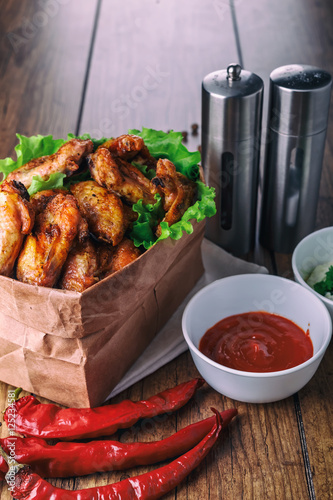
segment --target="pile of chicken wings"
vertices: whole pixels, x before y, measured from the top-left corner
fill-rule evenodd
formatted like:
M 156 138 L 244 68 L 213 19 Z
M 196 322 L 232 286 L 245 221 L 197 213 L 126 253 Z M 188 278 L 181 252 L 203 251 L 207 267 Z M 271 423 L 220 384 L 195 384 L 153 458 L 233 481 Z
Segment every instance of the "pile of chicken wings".
M 177 171 L 173 163 L 166 159 L 156 159 L 151 156 L 142 138 L 135 135 L 123 135 L 104 143 L 95 150 L 92 140 L 72 139 L 62 145 L 56 153 L 32 160 L 9 174 L 0 186 L 0 275 L 8 276 L 29 284 L 82 292 L 100 280 L 114 273 L 139 257 L 142 252 L 127 235 L 138 214 L 132 210 L 132 205 L 140 200 L 144 203 L 155 203 L 155 193 L 161 196 L 164 213 L 163 221 L 171 225 L 180 220 L 186 209 L 194 203 L 196 196 L 196 184 Z M 69 177 L 89 169 L 90 180 L 73 182 L 68 189 L 53 189 L 40 191 L 30 197 L 27 190 L 30 186 L 34 176 L 38 175 L 44 180 L 48 179 L 51 173 L 60 172 Z M 140 165 L 144 165 L 156 172 L 151 180 L 143 174 Z M 160 222 L 155 229 L 156 237 L 161 234 Z

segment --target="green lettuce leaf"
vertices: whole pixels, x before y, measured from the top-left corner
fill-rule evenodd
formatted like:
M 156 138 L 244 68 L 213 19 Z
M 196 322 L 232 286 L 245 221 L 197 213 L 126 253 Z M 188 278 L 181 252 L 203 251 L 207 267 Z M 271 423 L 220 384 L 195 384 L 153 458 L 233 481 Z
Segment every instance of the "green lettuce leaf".
M 176 240 L 180 238 L 185 230 L 189 235 L 193 230 L 191 220 L 201 221 L 206 217 L 211 217 L 216 213 L 214 189 L 208 187 L 199 180 L 199 172 L 200 152 L 189 152 L 182 142 L 182 133 L 173 131 L 169 132 L 158 131 L 153 129 L 143 128 L 142 131 L 129 129 L 129 133 L 139 135 L 143 138 L 152 156 L 156 158 L 166 158 L 173 162 L 179 172 L 196 182 L 198 190 L 198 201 L 187 210 L 180 221 L 169 227 L 166 222 L 161 223 L 162 233 L 158 240 L 154 234 L 154 229 L 163 216 L 162 202 L 160 196 L 155 195 L 156 203 L 144 205 L 141 200 L 132 207 L 138 214 L 138 219 L 134 224 L 130 235 L 136 246 L 142 245 L 147 249 L 157 242 L 168 237 Z M 66 139 L 53 139 L 52 135 L 45 136 L 39 135 L 28 137 L 17 134 L 19 142 L 15 148 L 16 160 L 9 158 L 0 160 L 0 170 L 5 178 L 11 172 L 34 158 L 54 154 L 65 142 L 77 136 L 69 133 Z M 63 173 L 54 173 L 46 180 L 42 180 L 39 176 L 35 176 L 28 191 L 30 195 L 45 189 L 68 187 L 73 183 L 91 178 L 88 171 L 68 178 Z M 92 139 L 95 149 L 108 139 L 103 137 L 99 139 L 91 138 L 88 133 L 77 137 L 84 139 Z M 154 172 L 149 171 L 145 165 L 139 168 L 150 178 L 154 176 Z
M 133 161 L 130 163 L 134 166 L 141 172 L 150 180 L 151 180 L 156 176 L 156 172 L 154 169 L 150 168 L 146 165 Z
M 133 205 L 133 210 L 138 213 L 138 219 L 133 225 L 133 229 L 130 235 L 136 246 L 143 245 L 146 249 L 150 248 L 153 244 L 169 237 L 176 240 L 180 239 L 185 231 L 190 235 L 193 231 L 191 220 L 196 220 L 199 222 L 205 218 L 213 216 L 216 212 L 215 197 L 215 190 L 206 186 L 204 183 L 199 180 L 199 168 L 198 164 L 201 158 L 199 152 L 189 152 L 182 142 L 183 137 L 181 133 L 172 131 L 168 133 L 146 128 L 142 128 L 142 132 L 136 129 L 129 130 L 129 133 L 138 135 L 142 137 L 152 156 L 156 158 L 166 158 L 173 162 L 179 172 L 191 179 L 196 181 L 198 192 L 198 199 L 194 205 L 188 208 L 180 221 L 170 226 L 165 222 L 161 223 L 162 235 L 157 239 L 153 231 L 154 227 L 161 218 L 160 206 L 150 205 L 145 205 L 140 202 Z
M 31 196 L 39 191 L 50 189 L 62 188 L 64 185 L 64 179 L 66 178 L 66 174 L 60 173 L 52 173 L 47 180 L 43 180 L 40 176 L 34 176 L 31 184 L 28 190 L 29 195 Z
M 151 247 L 155 243 L 157 239 L 154 233 L 154 229 L 158 224 L 158 222 L 164 217 L 164 212 L 160 195 L 156 194 L 155 199 L 157 200 L 155 204 L 143 204 L 142 199 L 133 205 L 133 210 L 138 213 L 138 219 L 134 223 L 130 236 L 136 246 L 143 245 L 147 249 Z
M 152 156 L 156 158 L 167 158 L 175 164 L 177 170 L 184 175 L 193 180 L 197 180 L 199 177 L 199 170 L 198 163 L 200 162 L 201 158 L 199 151 L 193 152 L 189 152 L 182 142 L 183 138 L 182 133 L 173 131 L 167 132 L 159 131 L 142 127 L 142 131 L 135 129 L 129 130 L 129 133 L 138 135 L 142 137 Z
M 136 204 L 133 205 L 133 210 L 138 213 L 138 219 L 134 222 L 132 231 L 130 236 L 136 246 L 143 245 L 146 250 L 154 244 L 169 237 L 175 240 L 180 239 L 184 232 L 191 234 L 193 231 L 193 226 L 190 220 L 195 220 L 199 222 L 206 218 L 215 215 L 216 211 L 215 198 L 215 190 L 206 186 L 203 182 L 197 180 L 198 195 L 198 199 L 184 214 L 181 220 L 170 226 L 165 222 L 161 222 L 161 235 L 158 239 L 154 234 L 153 230 L 156 226 L 163 216 L 163 211 L 160 197 L 158 202 L 153 205 L 144 205 L 141 200 Z

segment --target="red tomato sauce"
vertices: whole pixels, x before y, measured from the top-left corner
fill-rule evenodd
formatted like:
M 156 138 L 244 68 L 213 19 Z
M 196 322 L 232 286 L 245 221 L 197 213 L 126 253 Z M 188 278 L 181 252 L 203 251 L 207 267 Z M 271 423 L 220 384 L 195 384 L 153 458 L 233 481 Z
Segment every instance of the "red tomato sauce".
M 313 346 L 308 329 L 306 333 L 293 322 L 281 316 L 262 311 L 257 311 L 230 316 L 218 322 L 205 333 L 200 341 L 199 350 L 209 358 L 220 364 L 233 369 L 251 372 L 270 372 L 284 370 L 301 364 L 313 356 Z

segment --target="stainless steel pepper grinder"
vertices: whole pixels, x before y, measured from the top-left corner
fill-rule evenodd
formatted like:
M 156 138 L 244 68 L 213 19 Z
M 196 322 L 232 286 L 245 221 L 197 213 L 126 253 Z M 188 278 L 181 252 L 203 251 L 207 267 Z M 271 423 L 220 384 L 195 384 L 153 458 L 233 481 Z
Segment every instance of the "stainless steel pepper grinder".
M 244 70 L 237 64 L 231 64 L 225 69 L 213 72 L 207 75 L 202 82 L 202 162 L 206 183 L 216 189 L 216 197 L 217 215 L 207 220 L 206 237 L 233 254 L 240 256 L 251 250 L 254 244 L 257 206 L 257 190 L 260 144 L 263 90 L 264 85 L 262 79 L 254 73 Z
M 263 197 L 260 230 L 260 241 L 263 246 L 280 253 L 291 253 L 301 239 L 314 230 L 328 118 L 332 80 L 331 75 L 325 71 L 312 66 L 292 64 L 275 69 L 270 76 L 270 88 L 266 148 L 263 183 Z

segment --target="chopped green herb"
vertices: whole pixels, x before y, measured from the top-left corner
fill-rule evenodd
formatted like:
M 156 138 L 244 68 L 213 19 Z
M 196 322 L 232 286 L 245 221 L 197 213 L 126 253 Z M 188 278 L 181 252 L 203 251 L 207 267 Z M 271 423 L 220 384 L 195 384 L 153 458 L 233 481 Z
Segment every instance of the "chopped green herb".
M 318 293 L 324 296 L 329 292 L 329 293 L 333 293 L 333 266 L 330 266 L 326 274 L 325 279 L 320 282 L 319 282 L 314 285 L 314 290 Z

